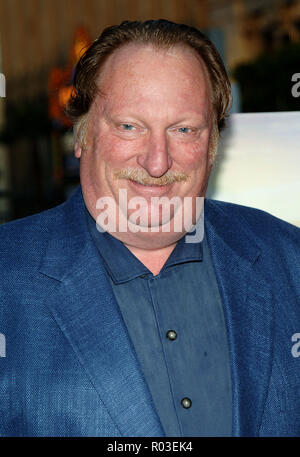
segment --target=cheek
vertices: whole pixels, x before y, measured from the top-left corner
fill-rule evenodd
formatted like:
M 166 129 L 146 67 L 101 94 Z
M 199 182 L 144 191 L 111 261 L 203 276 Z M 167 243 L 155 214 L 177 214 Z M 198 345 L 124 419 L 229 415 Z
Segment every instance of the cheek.
M 175 151 L 174 160 L 186 170 L 196 170 L 200 168 L 206 167 L 207 160 L 208 156 L 208 150 L 209 136 L 208 132 L 204 132 L 198 142 L 183 143 L 179 143 L 175 145 L 173 150 Z
M 195 170 L 201 168 L 206 165 L 207 159 L 207 147 L 203 143 L 199 144 L 195 144 L 183 145 L 178 148 L 178 152 L 174 158 L 174 159 L 185 171 L 191 170 Z
M 96 158 L 107 165 L 112 166 L 117 166 L 122 163 L 126 162 L 136 155 L 139 148 L 133 141 L 125 141 L 115 137 L 111 137 L 107 138 L 103 137 L 98 139 L 94 149 L 95 153 L 97 157 Z

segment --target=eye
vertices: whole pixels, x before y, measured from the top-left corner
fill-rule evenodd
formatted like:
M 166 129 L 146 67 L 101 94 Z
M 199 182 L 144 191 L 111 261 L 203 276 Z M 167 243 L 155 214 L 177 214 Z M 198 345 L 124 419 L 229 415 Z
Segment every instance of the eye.
M 134 130 L 134 126 L 130 124 L 124 123 L 125 124 L 121 124 L 121 127 L 123 130 L 130 131 Z
M 185 133 L 183 134 L 187 133 L 191 133 L 191 130 L 193 130 L 188 127 L 179 127 L 178 129 L 179 133 Z

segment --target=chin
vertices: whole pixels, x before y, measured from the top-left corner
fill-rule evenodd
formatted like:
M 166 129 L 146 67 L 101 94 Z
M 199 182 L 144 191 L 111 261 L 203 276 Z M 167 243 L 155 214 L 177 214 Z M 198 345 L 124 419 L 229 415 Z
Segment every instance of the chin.
M 144 232 L 140 231 L 136 233 L 117 233 L 116 237 L 126 245 L 141 249 L 150 250 L 157 249 L 161 249 L 170 246 L 174 244 L 185 235 L 185 232 L 178 233 L 176 232 L 150 232 L 152 231 Z

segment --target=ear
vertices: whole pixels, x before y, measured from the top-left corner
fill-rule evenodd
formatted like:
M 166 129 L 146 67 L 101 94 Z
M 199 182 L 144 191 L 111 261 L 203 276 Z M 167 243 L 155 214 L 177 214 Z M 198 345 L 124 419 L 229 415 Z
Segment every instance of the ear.
M 78 143 L 79 142 L 75 142 L 74 149 L 74 154 L 77 159 L 80 159 L 82 150 L 81 149 L 81 148 Z

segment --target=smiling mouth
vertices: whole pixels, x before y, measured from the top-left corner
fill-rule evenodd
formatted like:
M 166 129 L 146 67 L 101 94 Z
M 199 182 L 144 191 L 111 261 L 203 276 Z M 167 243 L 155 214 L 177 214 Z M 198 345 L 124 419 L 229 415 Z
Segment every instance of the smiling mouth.
M 157 184 L 146 182 L 148 183 L 143 183 L 139 182 L 136 180 L 128 179 L 129 182 L 132 189 L 135 194 L 147 196 L 152 195 L 158 195 L 160 196 L 169 193 L 172 188 L 172 183 L 163 183 Z

